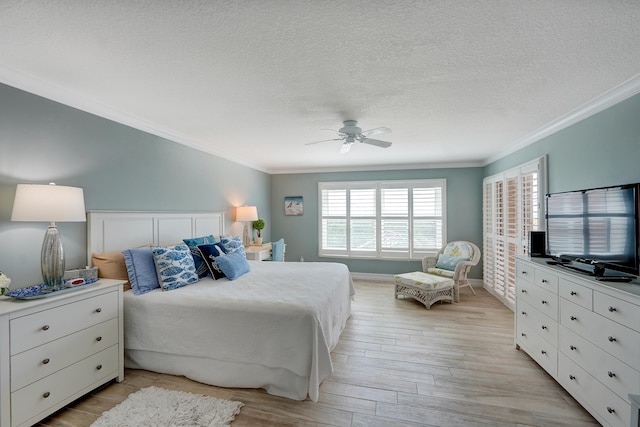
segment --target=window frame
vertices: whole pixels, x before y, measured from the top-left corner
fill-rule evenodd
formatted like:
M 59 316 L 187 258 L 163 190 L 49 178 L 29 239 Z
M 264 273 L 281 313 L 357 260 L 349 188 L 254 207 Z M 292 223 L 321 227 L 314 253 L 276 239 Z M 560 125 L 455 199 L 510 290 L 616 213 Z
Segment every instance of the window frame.
M 428 255 L 434 256 L 447 241 L 447 214 L 446 179 L 420 179 L 416 180 L 383 180 L 361 181 L 318 182 L 318 257 L 325 257 L 357 259 L 398 260 L 419 260 Z M 408 222 L 407 241 L 409 246 L 405 249 L 382 248 L 382 225 L 383 219 L 403 219 L 403 215 L 382 215 L 381 196 L 383 189 L 407 189 L 407 198 L 408 210 L 406 218 Z M 414 223 L 416 218 L 421 219 L 435 219 L 441 223 L 440 238 L 441 247 L 424 249 L 415 249 L 414 230 Z M 371 250 L 352 250 L 351 245 L 351 222 L 353 218 L 375 220 L 375 248 Z M 420 216 L 414 215 L 413 196 L 413 188 L 440 188 L 440 215 Z M 323 249 L 323 221 L 330 218 L 336 220 L 345 219 L 346 232 L 346 249 Z M 375 217 L 370 215 L 357 216 L 351 215 L 351 191 L 359 189 L 375 189 Z M 323 208 L 323 190 L 342 190 L 346 191 L 344 215 L 324 215 Z

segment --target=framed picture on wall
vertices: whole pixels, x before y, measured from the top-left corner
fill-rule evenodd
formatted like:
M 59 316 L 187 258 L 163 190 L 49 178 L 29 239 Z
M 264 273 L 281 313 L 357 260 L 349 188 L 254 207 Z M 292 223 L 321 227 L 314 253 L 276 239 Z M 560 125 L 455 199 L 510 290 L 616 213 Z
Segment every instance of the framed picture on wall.
M 303 196 L 288 196 L 284 198 L 285 202 L 285 215 L 290 216 L 298 216 L 303 214 Z

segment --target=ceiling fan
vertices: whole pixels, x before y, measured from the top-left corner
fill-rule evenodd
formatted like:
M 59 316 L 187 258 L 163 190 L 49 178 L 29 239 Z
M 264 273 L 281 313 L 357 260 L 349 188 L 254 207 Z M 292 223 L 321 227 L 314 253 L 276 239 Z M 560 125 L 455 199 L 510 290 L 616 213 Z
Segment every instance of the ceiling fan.
M 339 137 L 331 139 L 311 142 L 304 145 L 308 145 L 330 141 L 343 141 L 341 146 L 340 153 L 347 153 L 355 141 L 383 148 L 387 148 L 391 146 L 391 142 L 368 138 L 370 136 L 385 133 L 390 133 L 391 129 L 384 127 L 380 127 L 372 129 L 363 132 L 360 127 L 357 126 L 357 121 L 353 120 L 345 120 L 343 123 L 344 126 L 336 132 Z

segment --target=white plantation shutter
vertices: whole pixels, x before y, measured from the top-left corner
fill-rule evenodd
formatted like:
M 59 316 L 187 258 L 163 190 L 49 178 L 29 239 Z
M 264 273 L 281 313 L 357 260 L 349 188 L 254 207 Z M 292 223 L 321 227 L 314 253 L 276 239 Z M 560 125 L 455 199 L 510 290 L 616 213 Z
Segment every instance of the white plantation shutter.
M 485 178 L 483 182 L 483 240 L 484 246 L 483 267 L 485 288 L 513 310 L 515 303 L 515 255 L 528 253 L 528 231 L 545 229 L 541 222 L 543 215 L 542 197 L 546 191 L 546 180 L 545 157 L 541 158 L 500 174 Z
M 319 183 L 320 211 L 320 256 L 340 256 L 364 258 L 399 259 L 421 259 L 424 255 L 436 253 L 446 240 L 445 231 L 445 180 L 417 180 L 411 181 L 339 182 Z

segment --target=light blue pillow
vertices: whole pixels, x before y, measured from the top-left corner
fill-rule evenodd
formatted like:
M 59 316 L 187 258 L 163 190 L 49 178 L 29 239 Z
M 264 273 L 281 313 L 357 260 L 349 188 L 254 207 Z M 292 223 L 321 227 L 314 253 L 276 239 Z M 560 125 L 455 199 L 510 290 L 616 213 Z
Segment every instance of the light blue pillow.
M 136 295 L 141 295 L 152 290 L 160 287 L 157 275 L 153 254 L 149 247 L 139 248 L 129 249 L 122 251 L 125 258 L 125 263 L 132 291 Z
M 436 268 L 453 271 L 455 270 L 457 264 L 462 261 L 468 261 L 471 259 L 468 257 L 452 257 L 442 254 L 438 256 Z
M 151 249 L 154 258 L 158 280 L 163 291 L 173 290 L 199 281 L 191 251 L 187 245 L 176 245 L 165 247 L 152 246 Z
M 272 242 L 272 260 L 278 262 L 283 262 L 284 260 L 284 239 L 282 238 L 276 242 Z
M 222 255 L 215 258 L 219 268 L 226 276 L 230 280 L 234 280 L 251 270 L 244 254 L 237 251 Z
M 199 278 L 206 277 L 209 273 L 207 266 L 203 261 L 200 252 L 197 247 L 199 245 L 216 243 L 216 239 L 212 234 L 207 236 L 197 237 L 195 238 L 183 239 L 183 241 L 189 248 L 193 257 L 196 270 Z

